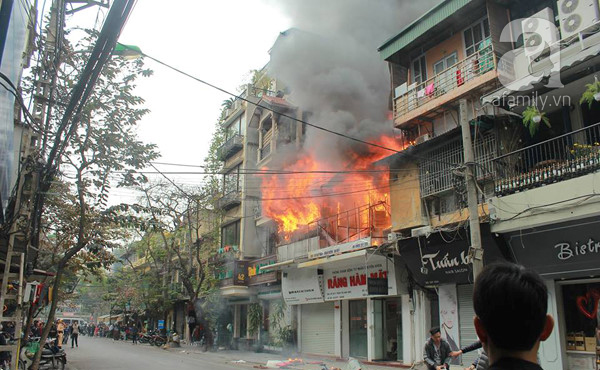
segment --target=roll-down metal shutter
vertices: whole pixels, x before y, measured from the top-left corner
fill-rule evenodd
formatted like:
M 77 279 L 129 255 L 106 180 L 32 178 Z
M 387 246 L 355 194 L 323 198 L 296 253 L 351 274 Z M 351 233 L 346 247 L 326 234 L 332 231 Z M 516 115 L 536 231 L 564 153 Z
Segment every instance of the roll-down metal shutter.
M 317 354 L 322 355 L 335 355 L 334 316 L 334 302 L 327 302 L 323 303 L 302 305 L 301 310 L 301 349 L 303 353 Z
M 478 340 L 475 330 L 473 319 L 475 315 L 472 302 L 473 285 L 457 285 L 459 308 L 459 319 L 460 341 L 460 346 L 464 347 L 473 343 Z M 473 351 L 462 355 L 462 365 L 466 367 L 473 363 L 473 362 L 478 356 L 479 351 Z

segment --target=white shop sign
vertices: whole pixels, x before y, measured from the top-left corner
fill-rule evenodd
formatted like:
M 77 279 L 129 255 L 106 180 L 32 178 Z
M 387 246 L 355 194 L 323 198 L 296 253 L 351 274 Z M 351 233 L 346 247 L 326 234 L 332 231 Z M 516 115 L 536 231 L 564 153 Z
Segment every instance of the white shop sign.
M 323 275 L 318 275 L 317 270 L 311 269 L 303 269 L 299 270 L 290 270 L 286 272 L 283 272 L 282 281 L 282 292 L 285 302 L 290 305 L 324 302 L 323 295 Z
M 369 256 L 368 263 L 364 263 L 365 259 L 361 258 L 357 265 L 350 267 L 337 268 L 324 270 L 324 293 L 326 301 L 361 298 L 369 296 L 367 286 L 367 277 L 388 278 L 388 295 L 393 296 L 397 295 L 398 291 L 393 260 L 389 260 L 383 256 L 377 255 Z
M 371 247 L 371 237 L 361 239 L 345 243 L 338 244 L 330 247 L 323 248 L 308 252 L 308 259 L 320 258 L 343 253 L 353 251 L 359 250 Z

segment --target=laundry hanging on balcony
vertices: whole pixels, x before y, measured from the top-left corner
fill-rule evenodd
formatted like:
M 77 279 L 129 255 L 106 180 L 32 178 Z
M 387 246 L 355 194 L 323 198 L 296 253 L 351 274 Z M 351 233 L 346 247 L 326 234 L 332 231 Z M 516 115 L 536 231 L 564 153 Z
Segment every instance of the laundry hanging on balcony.
M 435 85 L 433 82 L 425 87 L 425 93 L 427 96 L 428 97 L 432 97 L 435 91 Z

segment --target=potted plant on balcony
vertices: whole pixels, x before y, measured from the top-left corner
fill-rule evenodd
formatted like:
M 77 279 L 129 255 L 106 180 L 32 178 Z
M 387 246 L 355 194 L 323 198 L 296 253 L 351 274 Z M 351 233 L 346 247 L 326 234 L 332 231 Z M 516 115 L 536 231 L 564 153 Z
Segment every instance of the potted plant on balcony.
M 590 84 L 586 84 L 586 90 L 583 94 L 580 100 L 580 104 L 588 103 L 590 110 L 594 101 L 600 101 L 600 81 L 595 77 L 595 82 Z
M 540 112 L 535 106 L 528 106 L 525 110 L 522 115 L 523 119 L 523 124 L 529 131 L 531 137 L 535 136 L 535 134 L 539 131 L 540 123 L 544 123 L 547 127 L 551 128 L 550 120 L 546 117 L 544 112 Z

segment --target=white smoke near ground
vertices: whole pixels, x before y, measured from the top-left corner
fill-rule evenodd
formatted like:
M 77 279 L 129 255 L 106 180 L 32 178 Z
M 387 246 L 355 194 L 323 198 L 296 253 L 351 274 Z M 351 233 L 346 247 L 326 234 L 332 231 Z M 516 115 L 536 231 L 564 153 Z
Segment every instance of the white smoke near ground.
M 268 72 L 289 87 L 291 101 L 301 109 L 311 113 L 309 122 L 365 140 L 393 134 L 392 124 L 388 119 L 390 88 L 390 76 L 386 62 L 382 60 L 377 50 L 384 42 L 436 4 L 439 0 L 410 1 L 402 0 L 266 0 L 270 4 L 277 7 L 292 20 L 294 28 L 281 37 L 272 50 Z M 350 147 L 356 151 L 361 144 L 308 127 L 303 148 L 333 164 L 344 160 L 344 155 Z

